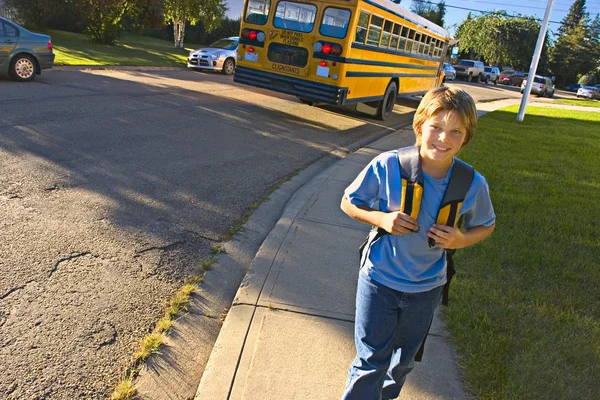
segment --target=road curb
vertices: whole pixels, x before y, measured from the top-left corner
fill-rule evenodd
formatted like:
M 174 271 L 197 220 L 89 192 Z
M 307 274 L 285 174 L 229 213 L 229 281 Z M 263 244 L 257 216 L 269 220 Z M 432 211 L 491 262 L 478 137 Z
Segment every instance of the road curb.
M 54 66 L 51 70 L 66 71 L 71 71 L 94 70 L 105 70 L 128 71 L 170 71 L 187 70 L 187 67 L 183 66 L 180 67 L 176 66 L 169 67 L 167 66 L 113 66 L 109 65 L 103 66 L 87 66 L 84 65 L 80 66 Z

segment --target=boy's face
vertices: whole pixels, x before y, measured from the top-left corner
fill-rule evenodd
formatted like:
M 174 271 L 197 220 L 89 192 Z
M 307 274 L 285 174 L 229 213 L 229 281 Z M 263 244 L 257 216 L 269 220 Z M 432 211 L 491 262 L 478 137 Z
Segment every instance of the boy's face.
M 422 158 L 432 161 L 442 166 L 450 166 L 453 158 L 460 150 L 466 137 L 466 129 L 460 118 L 454 113 L 442 110 L 426 120 L 422 127 L 421 140 L 421 147 L 420 154 Z

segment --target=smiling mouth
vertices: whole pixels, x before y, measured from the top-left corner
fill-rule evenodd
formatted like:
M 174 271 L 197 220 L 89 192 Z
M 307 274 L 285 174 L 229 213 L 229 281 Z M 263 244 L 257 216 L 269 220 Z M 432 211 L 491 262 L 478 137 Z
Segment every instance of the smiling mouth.
M 437 150 L 440 151 L 444 152 L 450 150 L 450 148 L 448 147 L 438 146 L 434 144 L 432 144 L 432 147 Z

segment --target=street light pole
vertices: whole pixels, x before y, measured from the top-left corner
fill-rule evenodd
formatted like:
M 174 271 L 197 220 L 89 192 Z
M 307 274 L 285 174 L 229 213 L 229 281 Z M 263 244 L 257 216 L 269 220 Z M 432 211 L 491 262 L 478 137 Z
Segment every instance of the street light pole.
M 517 117 L 517 122 L 523 122 L 525 112 L 530 92 L 534 79 L 546 34 L 550 16 L 551 9 L 555 0 L 548 0 L 548 2 L 543 22 L 540 29 L 534 54 L 530 67 L 526 85 L 522 98 L 522 99 Z

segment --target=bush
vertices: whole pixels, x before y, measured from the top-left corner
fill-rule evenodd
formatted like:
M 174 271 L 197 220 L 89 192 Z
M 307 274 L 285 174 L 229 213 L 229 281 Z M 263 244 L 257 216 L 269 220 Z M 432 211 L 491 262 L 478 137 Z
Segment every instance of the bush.
M 579 79 L 578 83 L 583 85 L 586 86 L 595 86 L 597 83 L 597 79 L 595 74 L 591 72 L 589 73 L 584 75 Z

